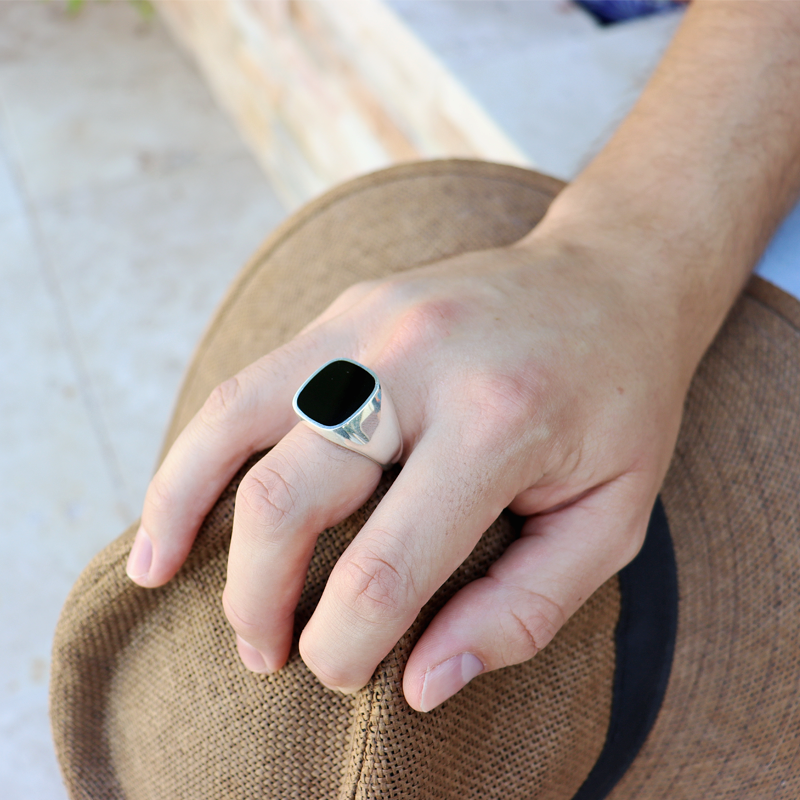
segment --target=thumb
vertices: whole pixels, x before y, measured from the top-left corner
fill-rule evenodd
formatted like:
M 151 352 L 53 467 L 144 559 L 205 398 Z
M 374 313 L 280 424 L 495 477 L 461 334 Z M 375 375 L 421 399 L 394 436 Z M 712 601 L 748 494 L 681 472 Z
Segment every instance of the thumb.
M 439 612 L 415 646 L 405 669 L 403 684 L 406 700 L 418 711 L 429 711 L 460 690 L 476 675 L 531 659 L 546 646 L 569 617 L 609 578 L 634 558 L 643 541 L 656 490 L 643 490 L 631 476 L 623 476 L 582 497 L 578 502 L 555 512 L 528 518 L 521 535 L 489 569 L 486 575 L 462 588 Z

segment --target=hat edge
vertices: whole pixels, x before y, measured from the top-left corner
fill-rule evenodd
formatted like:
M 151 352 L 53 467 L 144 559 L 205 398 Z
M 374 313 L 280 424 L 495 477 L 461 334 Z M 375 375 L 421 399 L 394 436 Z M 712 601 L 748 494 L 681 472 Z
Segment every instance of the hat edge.
M 291 214 L 268 235 L 235 277 L 211 316 L 190 358 L 174 402 L 171 416 L 156 463 L 158 468 L 180 432 L 180 409 L 184 397 L 190 393 L 193 385 L 199 379 L 198 372 L 205 351 L 212 345 L 218 320 L 226 315 L 237 302 L 262 265 L 280 245 L 316 216 L 337 203 L 370 188 L 412 178 L 449 175 L 469 177 L 484 177 L 527 186 L 538 192 L 550 202 L 566 186 L 565 182 L 534 170 L 513 165 L 480 160 L 454 158 L 419 161 L 398 164 L 360 176 L 330 189 Z
M 752 275 L 743 292 L 760 304 L 780 316 L 796 330 L 800 330 L 800 301 L 773 283 L 758 275 Z

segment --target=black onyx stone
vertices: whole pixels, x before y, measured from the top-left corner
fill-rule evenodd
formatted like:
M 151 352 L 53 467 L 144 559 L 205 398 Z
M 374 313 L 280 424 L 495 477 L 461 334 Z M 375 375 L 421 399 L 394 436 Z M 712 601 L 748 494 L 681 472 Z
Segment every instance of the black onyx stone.
M 307 383 L 298 396 L 297 405 L 301 412 L 317 423 L 327 427 L 335 427 L 342 424 L 356 413 L 372 394 L 376 386 L 376 381 L 370 373 L 359 365 L 343 360 L 337 360 L 325 366 Z

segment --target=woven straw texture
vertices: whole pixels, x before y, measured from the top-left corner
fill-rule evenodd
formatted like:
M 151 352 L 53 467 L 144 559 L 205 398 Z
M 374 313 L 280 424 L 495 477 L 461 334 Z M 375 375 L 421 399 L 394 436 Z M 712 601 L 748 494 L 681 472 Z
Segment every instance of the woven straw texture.
M 668 691 L 654 729 L 634 765 L 611 794 L 609 800 L 696 800 L 800 798 L 800 303 L 757 277 L 733 310 L 725 326 L 701 364 L 690 391 L 677 449 L 662 491 L 676 552 L 680 588 L 678 640 Z
M 616 578 L 600 589 L 541 654 L 526 664 L 481 676 L 437 710 L 425 716 L 407 708 L 399 684 L 404 663 L 426 622 L 460 586 L 482 573 L 516 535 L 513 518 L 501 516 L 461 568 L 440 590 L 363 690 L 348 698 L 322 688 L 294 652 L 287 667 L 271 677 L 253 675 L 241 666 L 221 604 L 235 490 L 241 472 L 208 516 L 185 568 L 162 590 L 140 590 L 123 573 L 133 528 L 97 556 L 84 572 L 64 607 L 54 645 L 50 706 L 56 747 L 72 798 L 287 798 L 357 800 L 499 798 L 570 800 L 597 759 L 608 726 L 614 665 L 613 637 L 620 604 Z M 800 417 L 800 313 L 796 302 L 757 281 L 736 308 L 693 382 L 679 444 L 663 493 L 679 565 L 680 617 L 676 658 L 664 706 L 643 750 L 611 798 L 796 798 L 800 796 L 798 691 L 800 622 L 798 525 Z M 299 211 L 273 234 L 234 284 L 197 350 L 177 403 L 165 449 L 218 383 L 292 336 L 347 285 L 466 251 L 512 243 L 534 225 L 561 184 L 526 170 L 471 162 L 435 162 L 399 167 L 346 184 Z M 309 617 L 335 561 L 392 482 L 390 471 L 364 509 L 320 537 L 297 616 L 298 632 Z
M 466 690 L 427 716 L 410 710 L 402 696 L 402 668 L 426 622 L 464 584 L 482 574 L 517 535 L 512 519 L 503 516 L 482 539 L 473 554 L 439 592 L 361 692 L 348 698 L 322 688 L 294 651 L 287 667 L 271 677 L 254 676 L 241 666 L 221 603 L 237 478 L 209 515 L 188 561 L 176 579 L 158 591 L 138 589 L 125 577 L 124 568 L 133 528 L 89 564 L 64 608 L 54 647 L 52 713 L 56 745 L 69 791 L 74 798 L 282 798 L 364 800 L 463 798 L 570 799 L 597 760 L 609 720 L 614 664 L 613 636 L 620 606 L 616 579 L 590 600 L 551 646 L 532 662 L 477 678 Z M 326 307 L 346 285 L 459 253 L 514 242 L 539 220 L 560 184 L 548 178 L 511 168 L 457 162 L 395 169 L 346 185 L 300 211 L 273 234 L 233 286 L 202 341 L 189 370 L 167 438 L 168 446 L 217 383 L 289 338 Z M 394 474 L 388 473 L 364 509 L 320 537 L 296 618 L 298 632 L 309 618 L 335 562 L 390 485 Z

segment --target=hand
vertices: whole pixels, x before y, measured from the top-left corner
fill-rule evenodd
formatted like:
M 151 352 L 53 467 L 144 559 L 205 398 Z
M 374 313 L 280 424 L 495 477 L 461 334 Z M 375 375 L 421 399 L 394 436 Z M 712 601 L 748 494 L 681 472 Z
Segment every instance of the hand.
M 364 684 L 434 591 L 466 556 L 493 519 L 507 506 L 527 518 L 521 536 L 486 573 L 452 597 L 422 635 L 405 668 L 404 693 L 414 709 L 432 709 L 477 673 L 531 658 L 599 585 L 631 559 L 640 546 L 653 500 L 671 458 L 688 381 L 775 227 L 800 191 L 799 105 L 791 102 L 800 83 L 798 3 L 695 3 L 637 105 L 598 156 L 557 199 L 536 231 L 515 247 L 459 257 L 380 282 L 355 285 L 294 340 L 219 387 L 175 443 L 149 488 L 128 571 L 142 586 L 161 586 L 178 570 L 206 513 L 248 455 L 273 447 L 239 485 L 224 602 L 246 665 L 259 671 L 279 669 L 289 655 L 294 609 L 317 535 L 361 505 L 379 479 L 379 466 L 297 425 L 290 407 L 294 391 L 311 372 L 332 357 L 348 356 L 375 369 L 393 398 L 404 437 L 405 465 L 391 489 L 340 559 L 300 640 L 300 655 L 324 684 L 351 692 Z
M 415 710 L 430 711 L 478 673 L 531 659 L 594 591 L 633 557 L 641 545 L 653 503 L 674 447 L 685 392 L 697 359 L 676 332 L 672 305 L 634 273 L 639 258 L 601 237 L 591 248 L 569 247 L 542 227 L 516 246 L 464 255 L 382 281 L 354 285 L 295 339 L 218 387 L 176 442 L 149 487 L 128 574 L 149 588 L 166 583 L 183 563 L 203 518 L 248 455 L 272 447 L 244 478 L 237 494 L 224 609 L 238 636 L 241 660 L 256 672 L 279 670 L 289 656 L 294 613 L 318 533 L 354 512 L 373 492 L 382 471 L 372 461 L 328 442 L 295 419 L 290 405 L 294 392 L 309 374 L 330 358 L 347 356 L 374 368 L 394 400 L 404 440 L 404 467 L 380 505 L 337 563 L 318 606 L 300 638 L 301 657 L 325 685 L 348 692 L 363 686 L 427 601 L 471 551 L 480 537 L 505 507 L 527 518 L 521 536 L 482 578 L 463 588 L 432 621 L 410 656 L 404 676 L 404 695 Z

